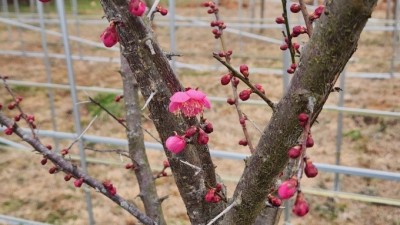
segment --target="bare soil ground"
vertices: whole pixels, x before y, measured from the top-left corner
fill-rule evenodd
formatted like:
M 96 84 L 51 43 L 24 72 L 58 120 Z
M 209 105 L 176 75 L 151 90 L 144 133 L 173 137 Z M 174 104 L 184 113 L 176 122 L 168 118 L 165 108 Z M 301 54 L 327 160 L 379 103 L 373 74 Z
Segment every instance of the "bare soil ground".
M 5 147 L 0 147 L 0 176 L 3 184 L 0 188 L 0 214 L 57 224 L 73 225 L 87 223 L 83 189 L 74 188 L 72 182 L 66 183 L 62 174 L 52 175 L 46 173 L 50 165 L 41 166 L 39 154 L 25 153 Z M 343 122 L 343 140 L 341 158 L 342 165 L 396 172 L 400 172 L 400 119 L 345 114 Z M 305 218 L 292 218 L 293 224 L 372 224 L 400 225 L 400 208 L 337 198 L 332 199 L 315 195 L 307 195 L 312 210 Z M 346 107 L 373 109 L 400 112 L 400 83 L 398 79 L 372 79 L 346 78 L 344 93 Z M 392 50 L 390 33 L 371 31 L 363 33 L 358 50 L 346 70 L 350 72 L 388 72 Z M 214 126 L 214 133 L 210 135 L 210 148 L 248 154 L 248 148 L 236 145 L 242 137 L 236 113 L 230 105 L 215 102 L 212 109 L 205 113 Z M 282 68 L 282 54 L 278 46 L 227 33 L 227 43 L 234 52 L 233 64 L 238 66 L 244 62 L 253 67 Z M 213 38 L 209 28 L 180 27 L 177 31 L 177 49 L 185 55 L 177 60 L 186 63 L 194 63 L 219 66 L 211 56 L 211 52 L 219 50 L 219 45 Z M 131 172 L 124 169 L 127 159 L 121 159 L 118 155 L 87 152 L 88 157 L 114 162 L 114 165 L 89 163 L 89 173 L 100 180 L 110 179 L 116 186 L 119 193 L 141 207 L 137 182 Z M 323 111 L 312 130 L 316 146 L 308 151 L 314 162 L 335 164 L 335 149 L 337 118 L 337 112 Z M 117 64 L 73 61 L 77 85 L 120 88 L 121 84 Z M 400 200 L 400 186 L 398 182 L 341 175 L 341 191 L 395 199 Z M 46 82 L 45 69 L 42 59 L 0 55 L 0 73 L 9 75 L 14 80 Z M 40 129 L 52 129 L 47 89 L 15 86 L 16 92 L 25 97 L 23 105 L 25 111 L 36 115 Z M 221 72 L 198 72 L 182 69 L 177 71 L 184 86 L 197 87 L 212 96 L 231 97 L 231 90 L 219 84 Z M 187 214 L 171 176 L 156 180 L 160 196 L 170 195 L 162 205 L 169 224 L 188 224 Z M 136 220 L 99 194 L 92 192 L 94 212 L 97 224 L 138 224 Z M 18 30 L 14 28 L 8 34 L 6 25 L 0 24 L 0 50 L 16 50 L 41 51 L 40 34 L 22 29 L 23 44 L 19 41 Z M 70 95 L 67 90 L 54 90 L 58 131 L 74 132 Z M 229 193 L 233 191 L 244 165 L 241 161 L 216 159 L 217 171 L 227 182 Z M 122 128 L 103 113 L 89 130 L 87 134 L 120 138 L 126 137 Z M 282 95 L 282 78 L 271 74 L 265 75 L 251 73 L 251 77 L 255 83 L 263 84 L 269 97 L 277 102 Z M 265 106 L 243 105 L 243 110 L 261 130 L 268 122 L 272 112 Z M 316 178 L 302 180 L 303 188 L 319 188 L 332 190 L 334 175 L 321 172 Z M 51 59 L 52 82 L 59 84 L 68 84 L 66 68 L 63 60 Z M 73 55 L 80 51 L 83 55 L 118 57 L 118 53 L 80 45 L 73 43 L 72 48 Z M 80 36 L 96 41 L 106 25 L 104 21 L 104 26 L 80 25 Z M 206 16 L 204 9 L 195 9 L 193 4 L 187 3 L 178 9 L 177 14 L 185 16 Z M 156 173 L 160 168 L 165 157 L 163 153 L 149 150 L 150 159 Z M 165 49 L 169 48 L 168 28 L 157 26 L 158 40 Z M 94 109 L 86 104 L 81 104 L 82 124 L 87 125 L 92 118 Z M 51 53 L 63 53 L 60 38 L 47 36 Z M 280 39 L 280 30 L 265 30 L 263 35 Z M 10 99 L 4 89 L 0 87 L 0 102 L 6 104 Z M 249 127 L 254 143 L 261 136 L 254 126 Z M 98 149 L 114 149 L 119 147 L 85 143 L 91 147 Z M 385 7 L 381 5 L 372 17 L 383 18 Z M 336 104 L 340 95 L 333 92 L 327 104 Z M 155 134 L 155 129 L 149 120 L 144 119 L 145 128 Z M 104 102 L 118 113 L 122 113 L 122 106 Z M 268 11 L 267 17 L 272 18 L 279 15 L 279 11 Z M 79 101 L 86 101 L 86 93 L 78 92 Z M 75 28 L 72 23 L 69 28 L 71 34 L 76 34 Z M 60 141 L 60 147 L 68 145 L 71 141 Z M 105 97 L 93 92 L 88 92 L 93 97 Z M 52 139 L 44 138 L 43 143 L 53 143 Z M 57 26 L 49 25 L 49 29 L 57 31 Z M 150 136 L 146 135 L 146 141 L 154 141 Z M 271 5 L 271 9 L 277 9 L 279 5 Z M 400 71 L 398 63 L 394 71 Z M 228 5 L 231 10 L 238 6 Z M 78 154 L 78 149 L 74 148 L 73 153 Z M 226 17 L 229 11 L 223 8 Z

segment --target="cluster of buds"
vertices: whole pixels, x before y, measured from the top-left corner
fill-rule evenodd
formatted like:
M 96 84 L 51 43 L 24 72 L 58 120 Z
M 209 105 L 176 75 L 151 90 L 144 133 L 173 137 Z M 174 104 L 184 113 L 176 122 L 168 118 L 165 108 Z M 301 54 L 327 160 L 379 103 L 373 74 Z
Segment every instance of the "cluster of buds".
M 116 195 L 117 192 L 116 189 L 111 182 L 112 181 L 107 180 L 102 183 L 103 185 L 106 189 L 108 193 L 112 196 Z
M 205 196 L 205 201 L 211 203 L 218 203 L 220 200 L 221 202 L 222 184 L 218 183 L 215 188 L 210 188 L 207 192 Z
M 164 160 L 163 163 L 163 169 L 157 174 L 155 178 L 166 177 L 168 175 L 166 171 L 166 169 L 170 167 L 170 164 L 168 160 Z
M 289 41 L 287 37 L 285 37 L 284 41 L 286 42 L 280 46 L 280 49 L 283 51 L 287 50 L 289 47 Z M 300 45 L 298 43 L 294 42 L 292 42 L 292 48 L 297 52 L 299 51 Z
M 229 50 L 225 52 L 221 51 L 218 53 L 219 57 L 224 57 L 228 59 L 232 55 L 233 51 L 231 50 Z
M 158 12 L 163 16 L 167 15 L 168 14 L 168 10 L 164 8 L 161 6 L 157 6 L 156 8 L 156 12 Z
M 202 120 L 199 126 L 192 126 L 187 129 L 186 130 L 184 135 L 178 135 L 176 132 L 174 136 L 169 137 L 166 141 L 166 146 L 168 150 L 176 154 L 177 154 L 183 151 L 186 146 L 186 144 L 192 142 L 195 137 L 196 139 L 197 144 L 199 144 L 204 145 L 208 143 L 209 139 L 208 133 L 209 134 L 213 132 L 213 126 L 211 122 L 207 120 L 202 118 Z
M 215 38 L 218 39 L 220 36 L 221 38 L 222 32 L 225 28 L 226 30 L 226 26 L 223 21 L 212 21 L 210 24 L 211 27 L 216 27 L 212 30 L 212 34 L 213 33 Z
M 207 14 L 212 14 L 217 13 L 219 9 L 218 8 L 216 4 L 212 1 L 206 1 L 208 2 L 203 2 L 201 5 L 201 6 L 209 8 L 207 12 L 209 13 Z
M 307 33 L 307 28 L 305 27 L 303 27 L 299 25 L 295 26 L 292 29 L 291 37 L 297 37 L 301 34 L 303 34 Z

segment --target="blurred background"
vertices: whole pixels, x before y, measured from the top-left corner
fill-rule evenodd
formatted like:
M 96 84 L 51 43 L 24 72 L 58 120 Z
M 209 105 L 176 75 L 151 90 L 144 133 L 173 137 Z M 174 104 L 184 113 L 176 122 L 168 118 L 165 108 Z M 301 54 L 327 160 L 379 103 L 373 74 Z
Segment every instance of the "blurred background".
M 46 144 L 51 144 L 56 152 L 66 147 L 98 116 L 82 137 L 83 143 L 74 145 L 71 160 L 82 163 L 91 175 L 101 180 L 110 179 L 116 186 L 119 193 L 141 207 L 138 188 L 133 172 L 125 169 L 128 159 L 114 153 L 100 153 L 92 150 L 126 149 L 125 131 L 122 127 L 96 106 L 88 102 L 88 96 L 93 97 L 118 117 L 124 117 L 124 104 L 113 101 L 116 95 L 122 94 L 119 71 L 120 61 L 119 47 L 105 48 L 98 37 L 108 25 L 99 1 L 81 0 L 56 0 L 43 4 L 35 0 L 1 0 L 0 21 L 0 74 L 9 76 L 8 82 L 16 94 L 25 97 L 22 106 L 26 113 L 35 115 L 38 126 L 38 134 Z M 287 203 L 279 224 L 379 224 L 400 225 L 400 69 L 400 35 L 399 0 L 380 0 L 361 36 L 358 49 L 347 65 L 336 85 L 344 91 L 332 93 L 312 130 L 315 146 L 307 152 L 320 171 L 314 179 L 303 178 L 302 187 L 311 208 L 310 213 L 302 219 L 291 215 L 291 202 Z M 171 64 L 185 87 L 197 87 L 208 94 L 214 106 L 204 115 L 214 124 L 214 132 L 210 136 L 210 144 L 219 175 L 224 179 L 230 196 L 244 167 L 243 159 L 249 154 L 248 147 L 237 145 L 243 136 L 235 109 L 226 103 L 226 99 L 232 96 L 231 89 L 220 85 L 220 77 L 228 71 L 213 58 L 211 53 L 220 51 L 220 41 L 214 39 L 209 23 L 215 19 L 201 5 L 201 0 L 164 0 L 159 3 L 170 11 L 167 16 L 156 15 L 153 26 L 157 39 L 164 51 L 182 54 L 172 60 Z M 137 224 L 137 221 L 117 206 L 96 193 L 85 188 L 78 189 L 63 180 L 63 175 L 50 175 L 47 171 L 52 165 L 42 166 L 38 155 L 16 137 L 6 137 L 2 131 L 0 137 L 0 176 L 3 183 L 0 187 L 0 224 Z M 281 0 L 219 0 L 221 18 L 228 27 L 224 32 L 228 49 L 233 50 L 232 63 L 237 69 L 243 62 L 250 66 L 250 77 L 253 82 L 262 84 L 269 98 L 277 102 L 283 95 L 292 75 L 285 73 L 291 62 L 288 53 L 278 49 L 283 42 L 282 25 L 276 24 L 274 19 L 282 14 Z M 170 197 L 162 203 L 168 224 L 190 224 L 172 176 L 157 179 L 159 195 Z M 250 100 L 242 103 L 242 109 L 251 121 L 248 128 L 255 144 L 271 115 L 271 110 L 255 95 Z M 145 140 L 154 173 L 160 172 L 165 157 L 160 144 L 146 133 Z M 149 133 L 159 136 L 144 110 L 143 126 Z M 4 88 L 0 88 L 0 103 L 6 105 L 12 100 Z M 290 14 L 291 26 L 304 24 L 301 14 Z M 309 12 L 323 1 L 309 1 Z M 301 36 L 295 40 L 302 46 L 307 42 L 307 38 Z M 12 118 L 16 112 L 3 109 Z M 239 91 L 247 87 L 240 85 Z

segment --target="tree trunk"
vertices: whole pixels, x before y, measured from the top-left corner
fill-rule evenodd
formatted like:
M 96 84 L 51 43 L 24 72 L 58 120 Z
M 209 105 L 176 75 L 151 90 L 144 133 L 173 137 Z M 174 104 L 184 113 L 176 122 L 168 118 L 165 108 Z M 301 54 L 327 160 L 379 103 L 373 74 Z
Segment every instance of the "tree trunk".
M 183 89 L 172 70 L 167 59 L 153 36 L 148 20 L 132 16 L 129 12 L 126 0 L 102 0 L 101 3 L 108 19 L 115 18 L 120 18 L 123 25 L 118 26 L 119 40 L 124 49 L 122 53 L 127 60 L 135 78 L 138 82 L 142 94 L 145 99 L 148 99 L 152 93 L 155 93 L 148 106 L 150 113 L 150 117 L 153 121 L 160 136 L 162 143 L 176 131 L 181 134 L 189 127 L 198 123 L 197 119 L 178 116 L 174 115 L 168 111 L 169 99 L 172 94 Z M 197 144 L 188 144 L 185 150 L 181 153 L 176 155 L 169 152 L 164 146 L 165 152 L 169 160 L 174 177 L 182 198 L 186 206 L 189 218 L 193 224 L 205 224 L 219 213 L 224 207 L 225 203 L 221 202 L 217 204 L 205 202 L 204 197 L 208 189 L 206 186 L 215 187 L 216 183 L 216 176 L 215 171 L 207 145 L 201 145 Z M 181 162 L 182 160 L 200 168 L 201 172 L 196 174 L 196 170 Z

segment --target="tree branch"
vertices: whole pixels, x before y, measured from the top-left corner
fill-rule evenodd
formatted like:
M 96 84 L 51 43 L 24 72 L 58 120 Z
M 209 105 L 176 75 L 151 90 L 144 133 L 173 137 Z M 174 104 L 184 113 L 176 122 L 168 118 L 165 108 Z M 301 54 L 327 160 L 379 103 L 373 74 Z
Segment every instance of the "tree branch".
M 133 75 L 125 58 L 121 54 L 121 72 L 126 113 L 127 134 L 129 154 L 133 164 L 136 169 L 134 170 L 139 184 L 141 201 L 143 201 L 146 213 L 149 217 L 155 220 L 160 225 L 165 225 L 166 223 L 163 214 L 152 173 L 146 153 L 144 142 L 144 136 L 141 125 L 141 110 L 139 104 L 138 85 Z
M 69 161 L 68 161 L 56 153 L 47 149 L 47 147 L 40 142 L 40 140 L 24 132 L 14 121 L 7 117 L 0 111 L 0 124 L 9 127 L 13 127 L 14 133 L 18 135 L 22 139 L 29 144 L 38 152 L 48 159 L 52 161 L 59 169 L 68 174 L 72 175 L 76 178 L 82 178 L 84 183 L 85 183 L 111 200 L 123 208 L 132 215 L 136 217 L 141 223 L 148 225 L 155 225 L 156 223 L 150 218 L 143 213 L 139 211 L 136 207 L 120 196 L 118 194 L 112 195 L 107 191 L 103 184 L 76 167 Z
M 256 148 L 256 153 L 248 159 L 245 170 L 236 188 L 233 199 L 240 194 L 243 202 L 227 213 L 224 218 L 223 224 L 252 224 L 262 208 L 263 203 L 268 192 L 274 183 L 274 179 L 279 175 L 288 162 L 287 150 L 296 143 L 303 130 L 299 124 L 297 117 L 299 113 L 307 111 L 308 97 L 313 97 L 317 100 L 313 108 L 315 113 L 312 119 L 315 120 L 332 88 L 337 78 L 337 74 L 341 72 L 356 49 L 360 34 L 372 12 L 377 0 L 360 0 L 354 1 L 339 0 L 335 1 L 328 1 L 325 12 L 317 22 L 313 35 L 308 43 L 303 49 L 298 68 L 291 82 L 289 90 L 277 105 L 269 124 L 266 128 Z M 272 219 L 268 224 L 273 224 Z

